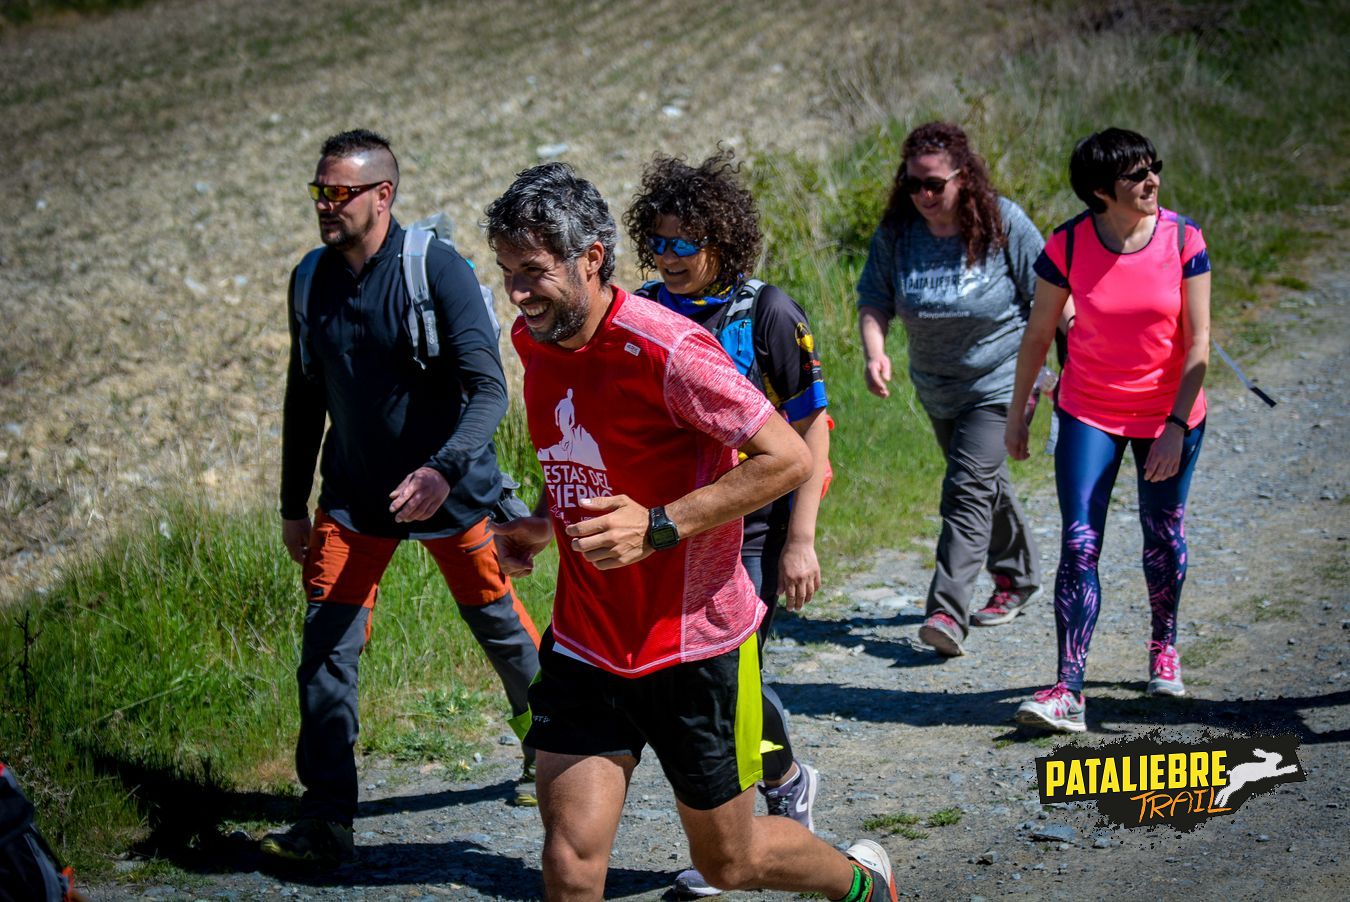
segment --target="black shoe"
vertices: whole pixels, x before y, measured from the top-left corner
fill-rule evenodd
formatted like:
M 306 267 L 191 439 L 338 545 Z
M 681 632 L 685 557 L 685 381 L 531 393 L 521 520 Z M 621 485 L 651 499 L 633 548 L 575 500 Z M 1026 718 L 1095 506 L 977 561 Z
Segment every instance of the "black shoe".
M 284 861 L 326 867 L 336 867 L 355 860 L 356 856 L 352 827 L 335 822 L 312 818 L 298 820 L 287 832 L 271 833 L 265 836 L 260 844 L 261 851 L 267 856 Z

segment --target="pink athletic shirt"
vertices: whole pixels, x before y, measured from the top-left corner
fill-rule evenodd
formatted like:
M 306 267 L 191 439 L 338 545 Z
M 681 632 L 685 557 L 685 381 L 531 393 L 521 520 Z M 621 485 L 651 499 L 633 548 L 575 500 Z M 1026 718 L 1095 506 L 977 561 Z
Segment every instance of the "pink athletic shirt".
M 1037 275 L 1070 291 L 1075 303 L 1075 319 L 1068 335 L 1068 360 L 1059 387 L 1058 404 L 1067 414 L 1106 432 L 1132 438 L 1155 438 L 1161 434 L 1179 389 L 1187 348 L 1182 333 L 1182 281 L 1210 270 L 1203 234 L 1195 223 L 1168 210 L 1160 209 L 1154 233 L 1145 248 L 1124 255 L 1107 249 L 1097 235 L 1091 214 L 1086 211 L 1055 230 L 1036 265 Z M 1189 414 L 1188 426 L 1195 427 L 1206 417 L 1206 399 L 1202 389 Z M 1177 228 L 1185 228 L 1184 246 L 1179 254 Z M 1072 239 L 1072 263 L 1066 267 L 1066 248 Z
M 530 433 L 541 465 L 560 558 L 552 625 L 553 637 L 561 650 L 615 674 L 629 678 L 676 664 L 712 657 L 737 648 L 757 628 L 764 610 L 740 561 L 742 526 L 739 518 L 626 567 L 601 571 L 572 549 L 563 527 L 594 515 L 577 506 L 581 498 L 625 494 L 647 508 L 668 504 L 698 487 L 712 483 L 737 463 L 736 449 L 754 435 L 775 412 L 769 400 L 740 374 L 712 334 L 692 320 L 615 287 L 613 301 L 595 335 L 580 350 L 534 341 L 521 318 L 512 328 L 512 340 L 524 366 L 524 395 Z

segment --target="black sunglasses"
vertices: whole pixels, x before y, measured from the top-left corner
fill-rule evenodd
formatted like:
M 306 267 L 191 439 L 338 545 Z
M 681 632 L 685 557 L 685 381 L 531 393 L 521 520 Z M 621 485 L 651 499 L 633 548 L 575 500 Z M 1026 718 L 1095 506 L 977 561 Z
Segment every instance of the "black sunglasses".
M 1157 160 L 1134 171 L 1120 175 L 1117 179 L 1137 184 L 1145 180 L 1150 173 L 1157 175 L 1161 173 L 1164 165 L 1162 160 Z
M 343 204 L 360 194 L 385 183 L 384 181 L 356 186 L 332 185 L 327 185 L 311 182 L 308 186 L 309 194 L 312 200 L 316 202 L 322 199 L 334 204 Z
M 922 189 L 934 194 L 943 192 L 947 184 L 961 173 L 961 169 L 957 169 L 945 177 L 931 177 L 922 179 L 906 175 L 900 182 L 902 189 L 910 195 L 918 194 Z

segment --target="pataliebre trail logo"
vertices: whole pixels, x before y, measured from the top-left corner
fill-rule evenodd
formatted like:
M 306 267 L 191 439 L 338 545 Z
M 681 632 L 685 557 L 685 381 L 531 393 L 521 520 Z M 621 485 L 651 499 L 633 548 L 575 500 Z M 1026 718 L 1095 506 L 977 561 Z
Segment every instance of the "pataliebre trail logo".
M 1266 793 L 1280 784 L 1307 780 L 1297 758 L 1298 738 L 1292 735 L 1223 738 L 1201 743 L 1164 742 L 1155 734 L 1092 748 L 1067 746 L 1036 760 L 1041 803 L 1095 800 L 1107 821 L 1126 827 L 1166 825 L 1188 832 L 1212 817 L 1231 814 L 1252 796 Z

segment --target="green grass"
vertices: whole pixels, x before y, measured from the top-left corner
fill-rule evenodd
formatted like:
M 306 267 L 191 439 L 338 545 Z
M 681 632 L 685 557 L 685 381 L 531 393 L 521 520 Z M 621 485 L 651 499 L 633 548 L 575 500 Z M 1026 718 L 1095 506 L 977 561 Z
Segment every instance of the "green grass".
M 1297 620 L 1299 612 L 1299 603 L 1293 599 L 1250 598 L 1243 606 L 1246 610 L 1245 622 L 1283 621 Z M 1190 658 L 1188 652 L 1188 664 Z
M 1203 669 L 1217 662 L 1223 654 L 1225 646 L 1232 642 L 1231 637 L 1208 636 L 1196 640 L 1188 645 L 1185 651 L 1185 661 L 1187 666 L 1194 669 Z
M 143 5 L 147 0 L 0 0 L 0 26 L 6 21 L 17 24 L 28 22 L 43 15 L 63 12 L 90 13 L 106 14 L 121 9 L 131 8 Z
M 0 746 L 39 804 L 45 827 L 85 871 L 99 872 L 97 851 L 163 835 L 182 817 L 209 831 L 213 818 L 276 819 L 286 813 L 275 806 L 249 806 L 245 790 L 260 789 L 276 799 L 294 795 L 291 757 L 297 724 L 294 679 L 303 609 L 298 569 L 282 552 L 274 512 L 225 517 L 206 509 L 177 504 L 76 568 L 50 590 L 0 614 L 0 679 L 7 703 L 0 712 Z M 509 730 L 498 682 L 459 616 L 436 566 L 417 544 L 402 545 L 382 585 L 371 640 L 362 661 L 362 751 L 399 759 L 443 761 L 451 774 L 468 774 L 472 755 Z M 555 559 L 550 553 L 520 590 L 534 618 L 544 624 Z
M 962 814 L 960 809 L 955 807 L 950 807 L 931 813 L 927 820 L 927 825 L 932 828 L 957 825 L 962 820 Z
M 786 288 L 811 314 L 830 383 L 835 481 L 820 515 L 820 543 L 827 581 L 868 549 L 932 533 L 943 466 L 925 416 L 907 382 L 903 336 L 897 327 L 888 341 L 897 377 L 884 403 L 864 391 L 853 307 L 853 287 L 908 129 L 936 115 L 964 122 L 1003 189 L 1046 230 L 1078 210 L 1063 170 L 1075 138 L 1112 123 L 1149 133 L 1168 162 L 1164 202 L 1202 223 L 1214 263 L 1216 333 L 1239 356 L 1258 357 L 1277 332 L 1263 314 L 1282 291 L 1307 289 L 1302 258 L 1347 224 L 1324 221 L 1328 204 L 1346 195 L 1347 83 L 1343 64 L 1350 10 L 1342 3 L 1250 0 L 1180 29 L 1066 30 L 998 63 L 945 99 L 919 98 L 897 120 L 859 134 L 822 163 L 783 153 L 750 155 L 767 241 L 762 276 Z M 273 510 L 230 515 L 170 498 L 156 517 L 128 525 L 122 537 L 46 590 L 0 612 L 0 748 L 38 802 L 47 835 L 87 874 L 104 872 L 108 854 L 136 842 L 186 842 L 193 830 L 281 819 L 294 795 L 291 752 L 296 726 L 294 676 L 302 611 L 297 570 L 281 552 Z M 362 666 L 363 751 L 397 758 L 442 760 L 453 773 L 471 769 L 472 754 L 504 729 L 504 707 L 495 678 L 456 614 L 434 565 L 417 546 L 402 547 L 383 585 L 372 642 Z M 540 479 L 517 406 L 497 435 L 503 465 L 526 484 L 521 496 L 534 500 Z M 537 621 L 545 622 L 556 562 L 551 552 L 520 589 Z M 928 835 L 916 815 L 890 815 L 867 826 L 917 838 Z M 1187 666 L 1202 668 L 1221 655 L 1223 640 L 1214 637 L 1187 648 Z M 1048 480 L 1049 461 L 1039 455 L 1013 469 L 1023 488 Z M 259 60 L 279 55 L 270 40 L 252 48 Z M 1047 735 L 1028 742 L 1042 748 L 1064 741 Z M 935 812 L 928 823 L 959 814 Z
M 955 825 L 961 821 L 962 815 L 960 808 L 950 807 L 933 812 L 925 819 L 913 813 L 904 812 L 874 816 L 867 819 L 863 822 L 864 829 L 870 832 L 883 832 L 893 835 L 898 835 L 911 840 L 927 839 L 931 831 L 922 828 L 920 824 L 925 824 L 929 829 Z

